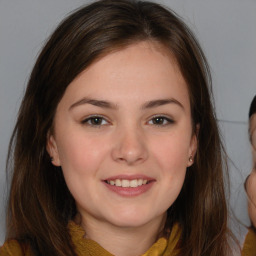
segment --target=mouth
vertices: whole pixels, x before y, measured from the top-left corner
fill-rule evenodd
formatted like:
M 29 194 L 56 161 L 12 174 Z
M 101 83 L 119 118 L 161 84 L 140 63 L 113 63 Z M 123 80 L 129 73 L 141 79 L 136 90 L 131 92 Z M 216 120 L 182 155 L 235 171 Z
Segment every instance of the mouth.
M 120 176 L 110 177 L 102 181 L 110 191 L 114 192 L 120 196 L 129 197 L 139 196 L 140 195 L 145 193 L 152 188 L 156 181 L 155 179 L 142 175 L 131 175 L 133 176 L 127 175 L 118 175 Z
M 153 181 L 154 180 L 140 179 L 134 179 L 130 180 L 126 179 L 113 179 L 109 180 L 105 180 L 104 182 L 112 186 L 127 188 L 136 188 L 141 186 L 146 185 Z

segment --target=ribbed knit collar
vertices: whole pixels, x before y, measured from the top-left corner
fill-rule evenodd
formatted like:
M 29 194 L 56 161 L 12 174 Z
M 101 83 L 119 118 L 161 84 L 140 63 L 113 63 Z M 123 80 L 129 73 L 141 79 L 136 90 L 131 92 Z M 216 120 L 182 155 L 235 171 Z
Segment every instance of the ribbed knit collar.
M 73 243 L 75 245 L 75 249 L 78 255 L 81 256 L 87 255 L 90 256 L 114 256 L 110 253 L 102 247 L 96 242 L 92 240 L 84 238 L 85 232 L 82 227 L 76 224 L 71 220 L 68 225 L 68 226 Z M 180 235 L 180 231 L 177 224 L 173 227 L 168 240 L 163 237 L 158 239 L 142 256 L 171 256 L 169 255 L 175 256 L 177 252 L 175 248 L 179 240 Z

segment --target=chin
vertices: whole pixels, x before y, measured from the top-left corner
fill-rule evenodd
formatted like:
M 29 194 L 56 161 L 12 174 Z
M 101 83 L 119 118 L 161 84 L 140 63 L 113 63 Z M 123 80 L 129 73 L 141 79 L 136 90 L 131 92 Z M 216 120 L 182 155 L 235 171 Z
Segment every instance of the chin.
M 129 218 L 130 219 L 125 219 L 121 218 L 123 219 L 115 220 L 113 221 L 112 224 L 118 227 L 123 228 L 138 228 L 145 225 L 148 221 L 144 219 L 141 219 L 141 220 Z
M 128 228 L 134 228 L 143 226 L 152 221 L 155 219 L 157 219 L 161 216 L 157 216 L 156 214 L 151 214 L 149 215 L 148 213 L 136 211 L 126 211 L 128 212 L 117 213 L 111 216 L 111 217 L 113 217 L 108 220 L 114 225 L 119 227 Z

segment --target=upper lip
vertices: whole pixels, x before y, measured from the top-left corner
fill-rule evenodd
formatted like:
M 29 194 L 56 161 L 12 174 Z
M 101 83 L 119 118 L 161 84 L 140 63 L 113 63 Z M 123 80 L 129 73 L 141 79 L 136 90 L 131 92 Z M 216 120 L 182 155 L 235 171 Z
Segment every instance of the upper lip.
M 110 180 L 114 180 L 118 179 L 123 180 L 130 180 L 141 179 L 149 181 L 154 181 L 155 179 L 151 177 L 141 174 L 128 175 L 122 174 L 124 175 L 117 175 L 109 177 L 105 179 L 102 179 L 105 181 Z

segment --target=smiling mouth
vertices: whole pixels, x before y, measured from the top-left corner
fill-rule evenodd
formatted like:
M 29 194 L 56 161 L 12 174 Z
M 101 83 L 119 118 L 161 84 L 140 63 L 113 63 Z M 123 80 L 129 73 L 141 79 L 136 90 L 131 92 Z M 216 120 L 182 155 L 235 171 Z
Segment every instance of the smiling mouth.
M 127 188 L 136 188 L 150 183 L 150 181 L 145 179 L 135 179 L 131 180 L 123 179 L 117 179 L 113 180 L 105 180 L 106 183 L 112 186 Z

